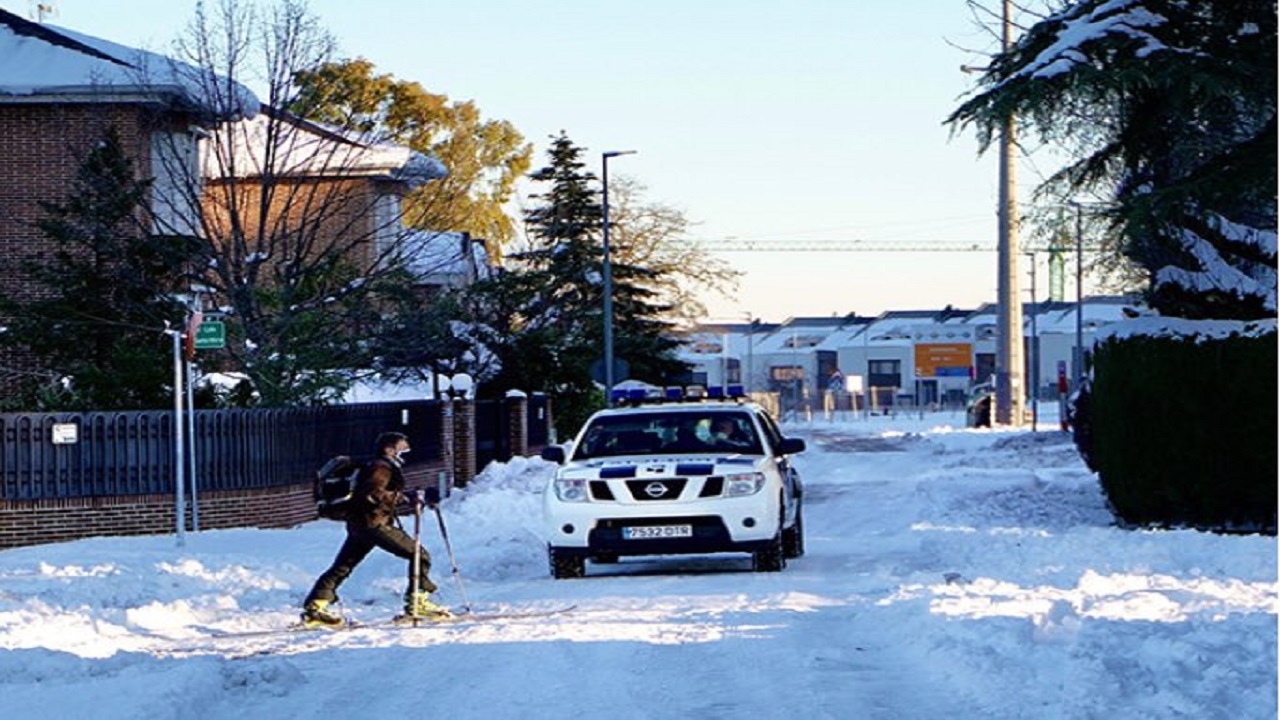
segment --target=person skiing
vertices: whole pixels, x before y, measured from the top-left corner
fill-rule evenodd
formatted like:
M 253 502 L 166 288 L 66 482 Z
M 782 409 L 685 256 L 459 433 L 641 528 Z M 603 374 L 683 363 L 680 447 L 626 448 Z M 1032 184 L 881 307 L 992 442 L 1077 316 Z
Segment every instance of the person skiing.
M 336 590 L 350 575 L 358 564 L 376 547 L 409 561 L 409 585 L 405 595 L 404 615 L 416 618 L 444 617 L 449 614 L 447 609 L 432 602 L 429 595 L 439 589 L 429 578 L 430 558 L 427 552 L 399 526 L 396 520 L 397 508 L 405 502 L 423 504 L 426 496 L 419 490 L 405 491 L 405 480 L 401 469 L 410 447 L 407 436 L 397 432 L 385 432 L 378 436 L 376 443 L 377 456 L 362 469 L 356 484 L 346 522 L 346 537 L 332 564 L 317 580 L 304 601 L 301 617 L 305 626 L 341 626 L 345 620 L 329 607 L 337 598 Z M 419 565 L 416 574 L 413 565 L 416 548 Z

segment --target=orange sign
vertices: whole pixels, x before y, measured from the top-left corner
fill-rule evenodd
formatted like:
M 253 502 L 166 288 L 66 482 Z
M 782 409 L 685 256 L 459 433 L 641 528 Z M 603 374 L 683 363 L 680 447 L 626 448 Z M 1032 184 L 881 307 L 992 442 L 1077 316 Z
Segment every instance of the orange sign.
M 928 343 L 914 345 L 915 361 L 915 377 L 932 377 L 962 375 L 967 376 L 972 362 L 972 351 L 970 343 Z

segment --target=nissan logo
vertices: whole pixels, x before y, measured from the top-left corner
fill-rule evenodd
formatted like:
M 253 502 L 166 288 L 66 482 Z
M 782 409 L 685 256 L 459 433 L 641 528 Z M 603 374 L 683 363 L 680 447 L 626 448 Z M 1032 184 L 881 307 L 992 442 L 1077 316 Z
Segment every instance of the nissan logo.
M 667 492 L 667 487 L 664 483 L 658 482 L 653 482 L 645 486 L 644 492 L 652 498 L 658 498 L 664 496 Z

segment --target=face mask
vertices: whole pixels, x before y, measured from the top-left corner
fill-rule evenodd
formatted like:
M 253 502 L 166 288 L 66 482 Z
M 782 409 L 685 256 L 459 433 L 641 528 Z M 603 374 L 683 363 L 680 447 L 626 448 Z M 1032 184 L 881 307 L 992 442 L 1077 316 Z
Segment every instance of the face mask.
M 407 447 L 406 449 L 398 450 L 396 453 L 396 457 L 402 461 L 406 455 L 411 451 Z

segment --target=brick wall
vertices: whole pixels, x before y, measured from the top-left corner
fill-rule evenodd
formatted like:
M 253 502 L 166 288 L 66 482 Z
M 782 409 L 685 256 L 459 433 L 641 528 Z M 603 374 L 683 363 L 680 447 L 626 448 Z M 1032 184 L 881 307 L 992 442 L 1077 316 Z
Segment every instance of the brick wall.
M 521 456 L 529 454 L 528 427 L 528 400 L 525 394 L 511 393 L 506 396 L 504 403 L 508 418 L 507 428 L 508 432 L 508 448 L 512 456 Z
M 477 475 L 477 460 L 475 442 L 476 430 L 474 401 L 458 399 L 453 402 L 454 452 L 454 487 L 464 487 Z
M 29 501 L 0 501 L 0 549 L 29 545 L 66 541 L 96 536 L 168 534 L 176 531 L 174 495 L 157 494 L 127 497 L 106 497 Z M 307 483 L 264 489 L 201 493 L 198 497 L 201 530 L 237 527 L 284 528 L 315 519 L 316 515 L 311 485 Z M 191 506 L 188 497 L 187 526 L 190 530 Z
M 0 274 L 7 292 L 19 297 L 33 297 L 37 289 L 27 280 L 22 268 L 26 257 L 51 255 L 55 244 L 34 226 L 43 213 L 40 201 L 61 203 L 67 201 L 72 189 L 72 182 L 92 147 L 110 126 L 116 129 L 140 176 L 149 175 L 150 159 L 149 127 L 154 120 L 153 114 L 136 105 L 93 103 L 68 104 L 0 103 Z M 0 350 L 0 367 L 31 368 L 30 359 L 17 352 Z
M 169 534 L 175 532 L 175 498 L 171 493 L 128 497 L 102 497 L 33 501 L 0 501 L 0 549 L 102 536 Z M 202 492 L 197 495 L 200 529 L 207 530 L 241 527 L 284 528 L 315 520 L 317 516 L 310 482 L 264 489 Z M 440 461 L 408 467 L 405 474 L 408 487 L 417 488 L 436 483 L 440 473 L 449 469 Z M 193 529 L 191 500 L 188 496 L 186 512 L 188 530 Z
M 53 245 L 33 224 L 42 215 L 39 201 L 65 202 L 71 190 L 71 184 L 93 145 L 101 138 L 108 127 L 115 127 L 140 176 L 148 175 L 150 151 L 149 136 L 150 114 L 135 106 L 98 104 L 58 105 L 30 104 L 0 104 L 0 260 L 0 272 L 5 272 L 6 286 L 18 268 L 20 258 L 30 253 L 43 254 L 53 250 Z

